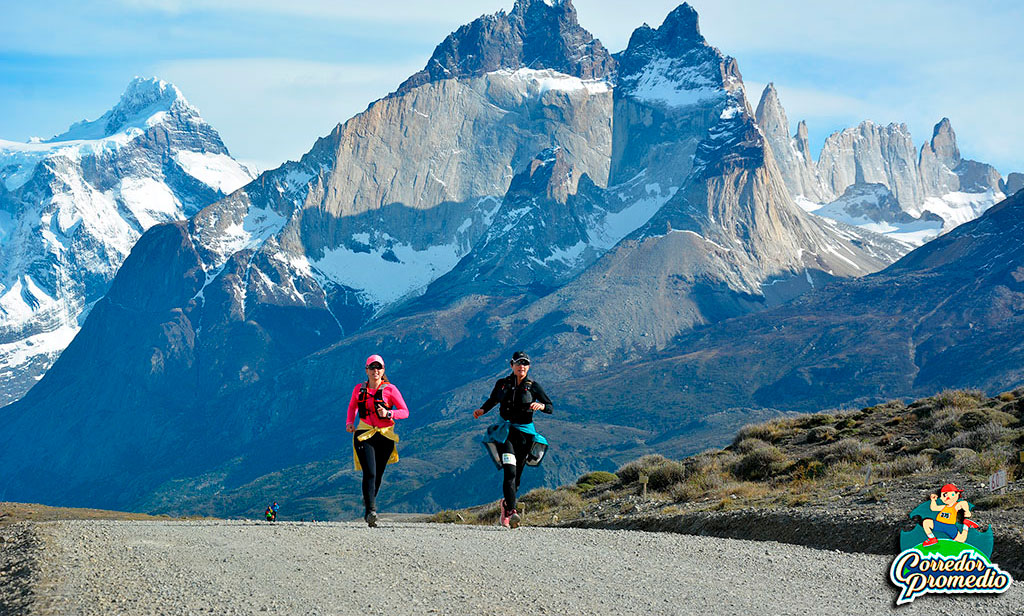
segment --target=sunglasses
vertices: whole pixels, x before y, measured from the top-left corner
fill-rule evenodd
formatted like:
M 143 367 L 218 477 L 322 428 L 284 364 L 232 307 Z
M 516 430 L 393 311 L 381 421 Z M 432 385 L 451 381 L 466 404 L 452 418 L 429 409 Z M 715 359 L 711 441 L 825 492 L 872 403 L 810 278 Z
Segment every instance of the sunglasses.
M 383 366 L 380 364 L 375 362 L 367 366 L 367 369 L 374 370 L 383 369 Z
M 531 365 L 529 360 L 519 359 L 520 360 L 516 360 L 512 363 L 515 365 L 527 366 Z

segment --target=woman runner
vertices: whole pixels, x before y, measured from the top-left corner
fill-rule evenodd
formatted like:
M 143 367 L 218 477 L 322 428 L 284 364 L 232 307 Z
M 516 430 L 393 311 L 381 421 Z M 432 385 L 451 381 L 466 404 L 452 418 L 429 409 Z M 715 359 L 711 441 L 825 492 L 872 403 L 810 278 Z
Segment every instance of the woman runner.
M 363 472 L 362 489 L 364 504 L 364 519 L 370 528 L 377 526 L 376 498 L 386 465 L 398 461 L 397 444 L 399 437 L 394 431 L 395 419 L 408 418 L 409 411 L 398 389 L 389 382 L 384 372 L 384 362 L 380 355 L 371 355 L 366 361 L 367 381 L 354 387 L 348 408 L 346 431 L 354 433 L 353 442 L 355 468 Z M 355 423 L 358 412 L 359 424 Z
M 549 414 L 553 413 L 553 404 L 539 384 L 527 377 L 530 367 L 530 359 L 525 352 L 517 351 L 511 357 L 512 374 L 497 381 L 489 397 L 480 408 L 474 411 L 474 418 L 480 417 L 499 404 L 502 422 L 489 427 L 484 442 L 504 473 L 503 488 L 503 497 L 499 504 L 501 526 L 516 528 L 520 525 L 520 516 L 517 511 L 517 494 L 524 466 L 539 464 L 546 450 L 547 442 L 535 429 L 533 423 L 533 412 L 539 411 Z

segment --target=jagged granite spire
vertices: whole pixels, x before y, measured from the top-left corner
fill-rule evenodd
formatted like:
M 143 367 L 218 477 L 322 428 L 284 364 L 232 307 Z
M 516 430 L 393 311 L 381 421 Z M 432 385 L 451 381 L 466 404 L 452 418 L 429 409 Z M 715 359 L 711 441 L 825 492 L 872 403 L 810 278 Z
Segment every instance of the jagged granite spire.
M 936 196 L 959 190 L 960 186 L 960 179 L 954 171 L 962 161 L 956 140 L 956 136 L 949 119 L 944 117 L 934 127 L 932 139 L 923 145 L 920 152 L 919 161 L 921 180 L 926 194 Z
M 918 171 L 916 150 L 906 124 L 894 122 L 884 126 L 865 120 L 858 126 L 834 133 L 826 139 L 817 163 L 817 169 L 825 187 L 836 195 L 842 195 L 848 187 L 856 183 L 870 184 L 874 183 L 886 185 L 896 197 L 904 210 L 916 215 L 925 196 Z
M 787 187 L 794 198 L 800 201 L 819 203 L 823 200 L 823 192 L 809 153 L 806 125 L 801 121 L 796 137 L 791 138 L 789 134 L 789 122 L 773 82 L 769 83 L 764 89 L 755 114 L 756 120 L 772 150 Z
M 547 68 L 584 79 L 606 78 L 615 71 L 615 62 L 599 40 L 579 25 L 576 11 L 570 0 L 518 0 L 510 13 L 501 12 L 480 17 L 449 35 L 435 50 L 425 68 L 402 83 L 396 93 L 400 93 L 432 81 L 479 76 L 496 70 L 525 68 L 540 69 Z

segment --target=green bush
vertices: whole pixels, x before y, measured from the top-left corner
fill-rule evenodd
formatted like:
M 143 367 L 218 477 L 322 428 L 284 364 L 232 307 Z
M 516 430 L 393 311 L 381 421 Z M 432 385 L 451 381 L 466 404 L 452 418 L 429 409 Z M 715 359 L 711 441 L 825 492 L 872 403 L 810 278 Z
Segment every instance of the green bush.
M 614 473 L 603 471 L 594 471 L 581 476 L 577 481 L 578 484 L 590 484 L 591 486 L 595 486 L 615 482 L 620 478 Z

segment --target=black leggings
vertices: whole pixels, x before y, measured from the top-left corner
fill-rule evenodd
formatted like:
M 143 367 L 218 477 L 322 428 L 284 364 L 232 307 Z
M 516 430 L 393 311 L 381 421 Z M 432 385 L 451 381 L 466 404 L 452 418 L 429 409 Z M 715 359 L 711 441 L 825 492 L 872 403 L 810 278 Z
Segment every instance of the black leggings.
M 362 488 L 365 513 L 376 510 L 375 499 L 380 487 L 384 471 L 395 446 L 395 442 L 378 433 L 363 442 L 355 438 L 363 432 L 356 432 L 354 439 L 354 448 L 363 471 Z
M 515 464 L 503 464 L 504 477 L 503 486 L 503 495 L 507 507 L 516 508 L 517 493 L 527 456 L 532 448 L 533 442 L 532 436 L 526 435 L 513 428 L 509 430 L 509 435 L 505 442 L 498 445 L 499 454 L 513 454 L 515 458 Z

